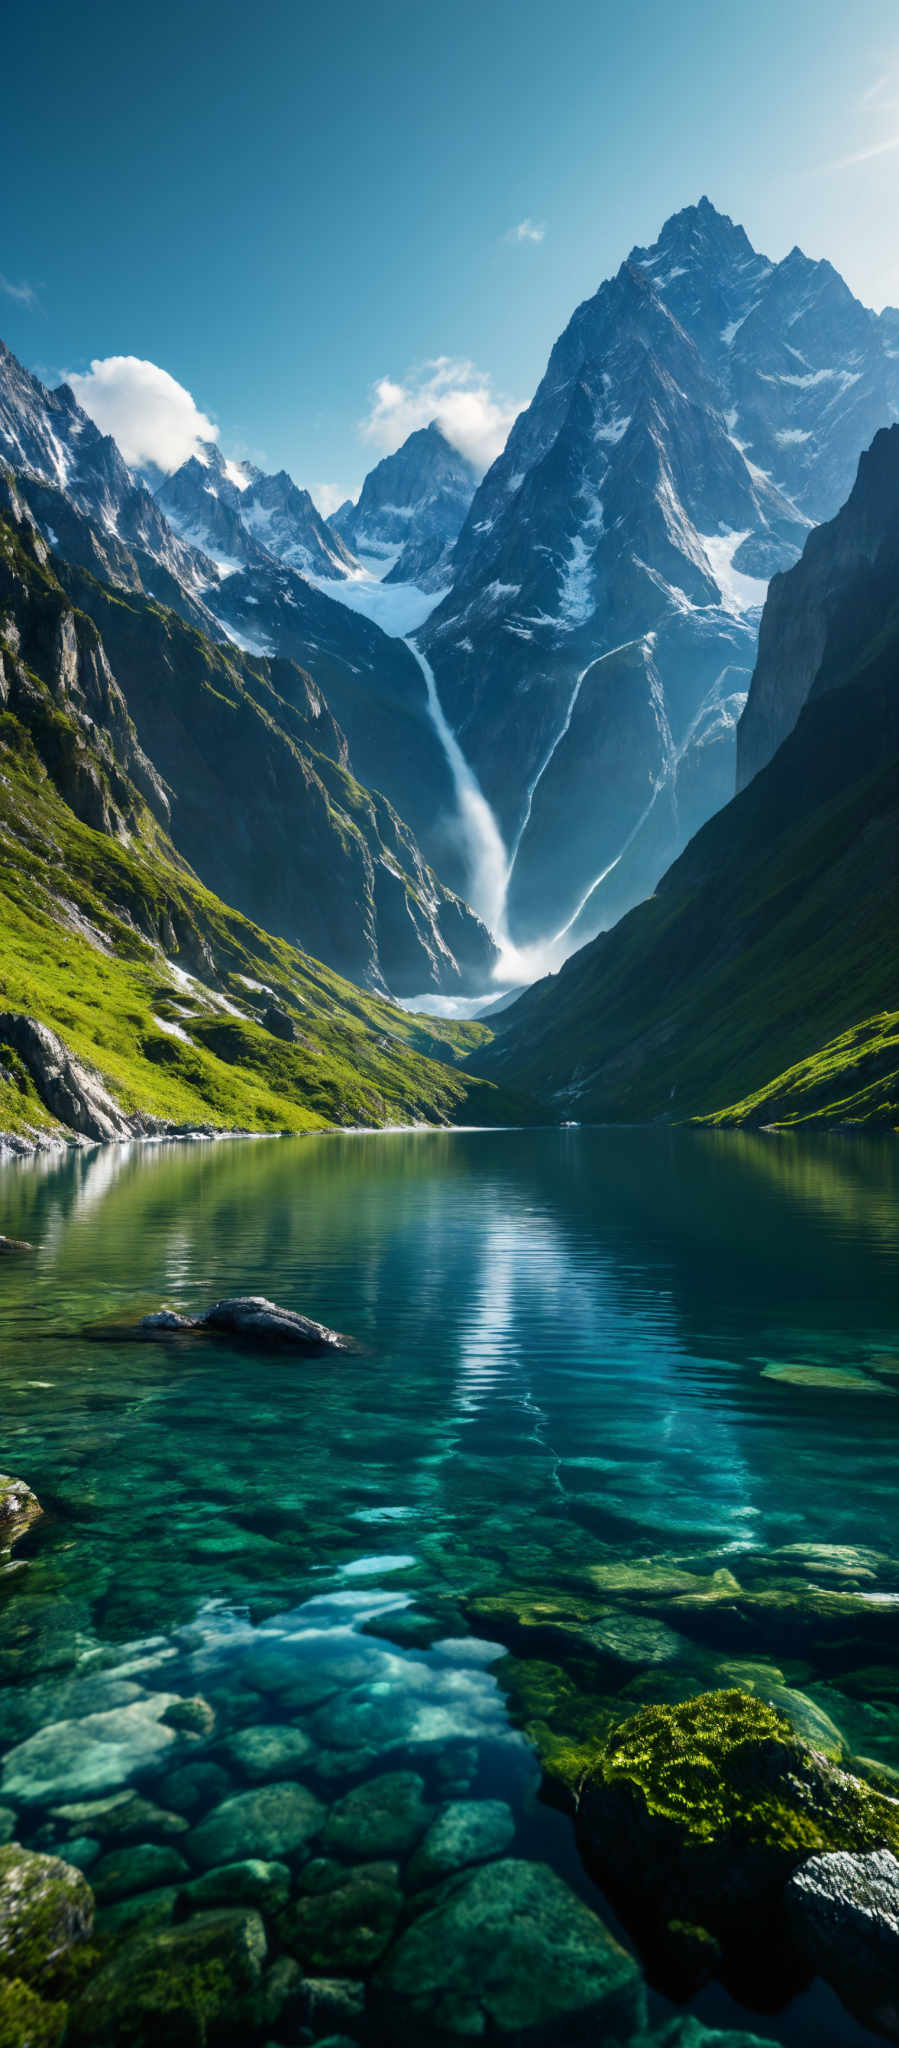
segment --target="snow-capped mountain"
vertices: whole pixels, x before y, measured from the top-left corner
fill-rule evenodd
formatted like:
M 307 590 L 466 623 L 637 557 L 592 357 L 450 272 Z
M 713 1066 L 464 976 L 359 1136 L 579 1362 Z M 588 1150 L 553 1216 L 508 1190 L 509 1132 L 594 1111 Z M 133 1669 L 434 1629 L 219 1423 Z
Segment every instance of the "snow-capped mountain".
M 545 377 L 475 496 L 453 555 L 454 586 L 419 634 L 442 708 L 500 825 L 509 865 L 505 919 L 514 944 L 553 941 L 559 958 L 649 892 L 665 866 L 733 787 L 736 725 L 752 673 L 759 616 L 770 576 L 796 559 L 810 526 L 845 497 L 859 454 L 879 425 L 899 414 L 899 354 L 893 322 L 865 311 L 831 268 L 794 252 L 776 266 L 753 250 L 744 232 L 704 200 L 669 219 L 653 248 L 640 249 L 577 311 L 553 349 Z
M 349 576 L 357 566 L 343 541 L 320 516 L 308 491 L 297 486 L 285 470 L 269 476 L 254 466 L 225 458 L 215 443 L 203 443 L 199 454 L 191 457 L 160 485 L 155 495 L 170 524 L 186 540 L 213 556 L 227 572 L 256 562 L 260 550 L 306 575 L 331 580 Z
M 446 588 L 451 580 L 449 558 L 477 487 L 478 472 L 460 452 L 451 445 L 435 420 L 426 427 L 413 432 L 396 452 L 380 461 L 366 478 L 357 504 L 346 502 L 328 522 L 357 557 L 372 558 L 383 569 L 386 582 L 413 583 L 428 591 Z

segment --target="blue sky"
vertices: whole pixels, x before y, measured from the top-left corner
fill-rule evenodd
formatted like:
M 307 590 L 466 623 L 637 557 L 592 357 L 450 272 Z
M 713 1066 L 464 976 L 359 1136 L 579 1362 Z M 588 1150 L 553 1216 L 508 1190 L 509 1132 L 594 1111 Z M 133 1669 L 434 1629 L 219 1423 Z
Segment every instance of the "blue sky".
M 0 334 L 49 381 L 111 356 L 135 356 L 165 369 L 220 428 L 222 446 L 340 493 L 432 405 L 456 405 L 460 435 L 489 454 L 514 406 L 528 400 L 570 311 L 674 210 L 706 193 L 776 259 L 798 241 L 811 255 L 828 255 L 868 304 L 899 303 L 899 11 L 892 0 L 753 1 L 647 0 L 459 0 L 439 10 L 408 0 L 324 7 L 269 0 L 238 8 L 197 0 L 133 10 L 101 0 L 78 10 L 51 0 L 40 11 L 15 8 L 4 31 L 4 203 L 0 221 Z

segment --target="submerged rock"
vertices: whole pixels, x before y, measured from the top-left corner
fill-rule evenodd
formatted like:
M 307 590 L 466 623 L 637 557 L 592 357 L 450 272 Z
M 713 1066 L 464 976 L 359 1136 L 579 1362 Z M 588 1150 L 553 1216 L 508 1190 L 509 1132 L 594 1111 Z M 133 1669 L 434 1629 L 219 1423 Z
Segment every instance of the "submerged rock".
M 0 1849 L 0 1976 L 19 1979 L 38 1989 L 63 1987 L 72 1951 L 89 1936 L 93 1924 L 94 1896 L 81 1871 L 54 1857 L 25 1850 L 15 1842 Z
M 417 1773 L 398 1771 L 383 1774 L 349 1792 L 332 1807 L 323 1836 L 323 1849 L 327 1855 L 335 1855 L 356 1863 L 373 1862 L 380 1858 L 403 1857 L 424 1832 L 434 1810 L 424 1803 L 424 1782 Z
M 372 1862 L 347 1869 L 321 1858 L 316 1869 L 303 1874 L 300 1897 L 280 1916 L 279 1931 L 285 1948 L 310 1972 L 356 1973 L 370 1968 L 385 1952 L 393 1935 L 403 1904 L 396 1862 Z
M 167 1708 L 176 1703 L 177 1696 L 158 1692 L 119 1709 L 50 1724 L 7 1753 L 3 1766 L 2 1793 L 24 1803 L 53 1804 L 121 1787 L 151 1765 L 158 1763 L 176 1742 L 175 1732 L 162 1723 Z
M 69 2037 L 76 2048 L 99 2048 L 109 2042 L 128 2042 L 130 2048 L 202 2048 L 226 2029 L 230 2038 L 252 2022 L 267 1950 L 266 1932 L 258 1912 L 234 1910 L 199 1914 L 180 1926 L 143 1928 L 124 1941 L 91 1981 L 72 2011 Z
M 847 2005 L 867 2024 L 899 2041 L 899 1861 L 890 1851 L 880 1850 L 861 1856 L 840 1852 L 813 1857 L 794 1873 L 785 1892 L 792 1930 L 810 1965 L 830 1982 Z
M 435 1894 L 434 1903 L 403 1933 L 376 1975 L 376 1996 L 399 2039 L 427 2038 L 430 2042 L 495 2032 L 521 2042 L 629 2040 L 645 2021 L 645 1996 L 640 1969 L 602 1923 L 549 1866 L 525 1861 L 503 1860 L 450 1880 Z
M 325 1818 L 325 1808 L 311 1792 L 291 1781 L 263 1785 L 257 1789 L 234 1795 L 210 1813 L 186 1839 L 186 1853 L 197 1867 L 205 1869 L 254 1858 L 268 1861 L 295 1853 L 320 1832 Z
M 171 1845 L 159 1843 L 129 1843 L 103 1856 L 92 1868 L 91 1883 L 98 1901 L 103 1903 L 112 1902 L 125 1896 L 171 1885 L 189 1876 L 188 1867 L 183 1857 Z
M 274 1914 L 286 1904 L 290 1893 L 291 1875 L 289 1867 L 281 1862 L 250 1858 L 211 1869 L 185 1887 L 185 1893 L 196 1906 L 225 1905 L 253 1906 L 269 1914 Z
M 427 1832 L 409 1866 L 409 1879 L 412 1884 L 424 1886 L 433 1884 L 462 1868 L 502 1855 L 514 1838 L 515 1822 L 510 1807 L 503 1800 L 454 1800 L 442 1810 Z
M 29 1241 L 16 1239 L 0 1234 L 0 1257 L 9 1254 L 34 1251 L 34 1246 Z
M 18 1979 L 6 1982 L 0 1981 L 0 2048 L 58 2048 L 67 2023 L 67 2006 L 63 2003 L 45 2001 Z
M 300 1729 L 287 1726 L 279 1727 L 268 1723 L 236 1731 L 224 1744 L 224 1752 L 228 1761 L 254 1783 L 279 1778 L 298 1769 L 302 1763 L 307 1762 L 313 1748 L 310 1738 Z

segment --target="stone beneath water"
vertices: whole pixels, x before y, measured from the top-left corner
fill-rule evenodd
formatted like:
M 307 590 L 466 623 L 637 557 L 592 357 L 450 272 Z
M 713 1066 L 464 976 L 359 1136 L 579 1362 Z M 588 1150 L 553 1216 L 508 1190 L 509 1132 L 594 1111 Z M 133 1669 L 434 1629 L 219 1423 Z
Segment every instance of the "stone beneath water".
M 183 1857 L 170 1844 L 149 1843 L 129 1843 L 105 1855 L 92 1867 L 91 1884 L 99 1903 L 113 1902 L 125 1896 L 171 1885 L 189 1876 L 189 1869 Z
M 305 1971 L 342 1973 L 368 1970 L 385 1952 L 393 1935 L 404 1902 L 395 1862 L 374 1862 L 347 1869 L 321 1858 L 302 1875 L 300 1896 L 282 1915 L 278 1926 L 284 1946 L 303 1966 Z
M 320 1832 L 325 1819 L 325 1807 L 309 1790 L 287 1780 L 232 1796 L 216 1809 L 186 1838 L 186 1853 L 194 1864 L 204 1869 L 255 1858 L 267 1861 L 295 1853 Z
M 0 2048 L 58 2048 L 66 2025 L 67 2009 L 65 2003 L 47 2003 L 18 1979 L 5 1982 L 0 1981 Z
M 428 2041 L 451 2040 L 494 2031 L 520 2042 L 629 2039 L 645 2022 L 645 1996 L 640 1970 L 603 1924 L 548 1865 L 506 1859 L 450 1880 L 435 1895 L 434 1902 L 401 1936 L 376 1975 L 377 1998 L 400 2039 L 418 2038 L 417 2029 L 427 2030 Z
M 54 1857 L 31 1852 L 12 1842 L 0 1850 L 0 1975 L 20 1979 L 39 1990 L 63 1987 L 73 1950 L 91 1934 L 94 1912 L 94 1896 L 81 1871 Z
M 432 1815 L 432 1809 L 424 1803 L 424 1782 L 417 1773 L 398 1771 L 384 1774 L 350 1791 L 332 1807 L 323 1836 L 322 1846 L 325 1853 L 358 1863 L 374 1862 L 379 1859 L 404 1856 L 422 1834 Z
M 166 1710 L 178 1703 L 178 1695 L 155 1693 L 122 1708 L 50 1724 L 7 1753 L 3 1768 L 2 1793 L 20 1802 L 49 1804 L 72 1800 L 122 1786 L 149 1767 L 159 1763 L 176 1742 L 176 1732 L 162 1723 Z
M 296 1770 L 303 1762 L 308 1760 L 313 1747 L 309 1737 L 297 1728 L 264 1724 L 240 1730 L 227 1739 L 223 1747 L 227 1761 L 255 1783 L 282 1777 L 284 1773 Z
M 187 1832 L 189 1823 L 181 1814 L 170 1811 L 132 1791 L 124 1791 L 102 1799 L 63 1804 L 53 1809 L 53 1816 L 91 1837 L 99 1837 L 104 1843 L 134 1839 L 150 1840 L 157 1837 L 169 1837 Z
M 840 1852 L 813 1857 L 794 1873 L 786 1889 L 786 1899 L 793 1931 L 811 1966 L 832 1984 L 842 1999 L 867 2024 L 899 2041 L 899 1861 L 890 1851 L 879 1850 L 862 1857 Z
M 430 1827 L 409 1866 L 409 1879 L 412 1884 L 424 1886 L 435 1883 L 457 1870 L 502 1855 L 514 1838 L 515 1822 L 511 1810 L 505 1802 L 494 1799 L 453 1801 L 444 1808 Z
M 136 1327 L 129 1330 L 108 1326 L 95 1328 L 89 1334 L 117 1339 L 129 1336 L 151 1341 L 180 1335 L 209 1333 L 230 1335 L 258 1348 L 286 1349 L 309 1355 L 347 1351 L 352 1348 L 352 1340 L 345 1335 L 263 1297 L 233 1297 L 220 1300 L 201 1316 L 191 1317 L 164 1309 L 143 1317 Z
M 209 1870 L 184 1888 L 194 1906 L 227 1905 L 250 1905 L 272 1915 L 286 1905 L 290 1893 L 291 1875 L 288 1865 L 280 1862 L 251 1858 Z
M 71 2012 L 69 2036 L 74 2048 L 97 2048 L 100 2043 L 127 2041 L 132 2048 L 206 2048 L 207 2041 L 225 2028 L 240 2035 L 241 2024 L 251 2027 L 267 1949 L 264 1923 L 256 1911 L 227 1910 L 200 1914 L 179 1926 L 143 1928 L 124 1941 L 97 1973 Z

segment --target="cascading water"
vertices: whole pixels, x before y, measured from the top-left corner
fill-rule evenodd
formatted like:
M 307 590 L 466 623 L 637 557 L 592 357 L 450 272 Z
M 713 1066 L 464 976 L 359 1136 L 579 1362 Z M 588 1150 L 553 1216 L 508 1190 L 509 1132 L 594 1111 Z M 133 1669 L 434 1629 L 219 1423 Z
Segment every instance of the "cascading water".
M 443 712 L 431 666 L 417 646 L 413 637 L 403 641 L 420 667 L 426 685 L 428 708 L 452 774 L 460 816 L 466 836 L 471 870 L 470 899 L 474 908 L 502 948 L 507 941 L 505 926 L 505 904 L 509 865 L 506 849 L 496 819 Z

